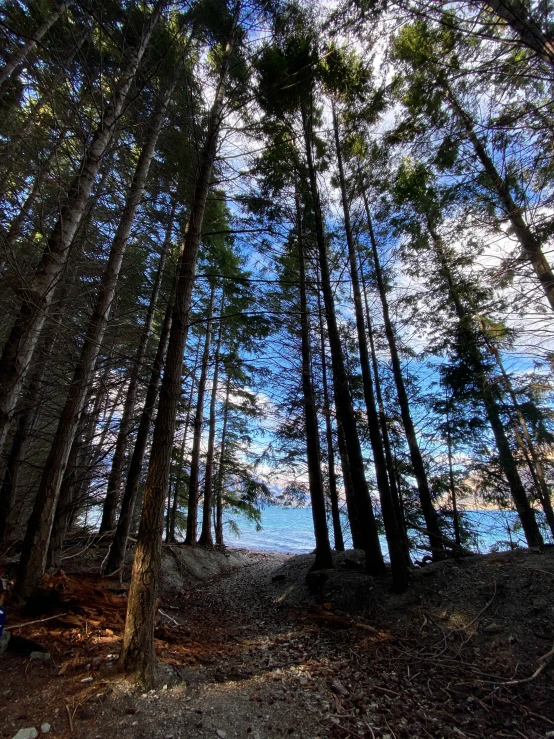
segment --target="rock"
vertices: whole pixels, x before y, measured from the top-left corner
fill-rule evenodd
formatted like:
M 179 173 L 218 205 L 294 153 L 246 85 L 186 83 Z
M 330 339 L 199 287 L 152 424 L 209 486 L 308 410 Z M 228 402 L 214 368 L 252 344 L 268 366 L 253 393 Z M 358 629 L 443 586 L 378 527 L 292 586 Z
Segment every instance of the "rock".
M 4 652 L 5 652 L 8 646 L 8 644 L 10 640 L 10 632 L 6 631 L 3 631 L 2 635 L 0 638 L 0 655 Z
M 491 623 L 483 628 L 483 632 L 489 634 L 494 634 L 499 633 L 502 631 L 502 627 L 498 624 L 495 623 Z
M 29 660 L 37 660 L 46 662 L 50 661 L 51 657 L 50 652 L 40 651 L 32 651 L 29 655 Z
M 41 732 L 42 734 L 46 734 L 50 732 L 51 730 L 51 725 L 48 723 L 46 722 L 41 725 Z
M 216 735 L 221 739 L 226 739 L 226 732 L 222 730 L 218 729 L 216 732 Z
M 349 691 L 337 680 L 336 680 L 331 683 L 331 689 L 334 694 L 340 695 L 345 697 L 349 695 Z
M 38 736 L 38 731 L 33 727 L 29 727 L 31 728 L 26 728 L 20 729 L 17 733 L 12 739 L 36 739 Z

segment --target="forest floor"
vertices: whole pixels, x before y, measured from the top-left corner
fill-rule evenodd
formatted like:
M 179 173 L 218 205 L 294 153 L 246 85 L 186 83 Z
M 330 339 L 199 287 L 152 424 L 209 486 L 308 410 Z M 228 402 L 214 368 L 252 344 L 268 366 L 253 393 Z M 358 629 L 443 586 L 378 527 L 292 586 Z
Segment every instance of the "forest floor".
M 554 549 L 541 553 L 523 550 L 436 563 L 415 571 L 410 589 L 402 596 L 390 593 L 390 582 L 375 580 L 362 573 L 360 552 L 336 554 L 336 568 L 305 582 L 312 555 L 292 556 L 236 552 L 226 565 L 188 573 L 182 546 L 164 554 L 166 575 L 156 631 L 156 648 L 160 664 L 160 686 L 147 693 L 123 680 L 112 669 L 121 638 L 126 599 L 126 585 L 90 574 L 94 557 L 88 550 L 88 573 L 50 575 L 27 615 L 8 613 L 8 624 L 56 615 L 50 620 L 11 630 L 49 650 L 51 659 L 30 658 L 25 641 L 0 656 L 0 737 L 13 737 L 19 729 L 49 723 L 52 737 L 156 739 L 303 737 L 436 738 L 487 737 L 554 737 L 554 684 L 551 658 L 554 634 Z M 79 562 L 72 559 L 72 570 L 78 570 Z

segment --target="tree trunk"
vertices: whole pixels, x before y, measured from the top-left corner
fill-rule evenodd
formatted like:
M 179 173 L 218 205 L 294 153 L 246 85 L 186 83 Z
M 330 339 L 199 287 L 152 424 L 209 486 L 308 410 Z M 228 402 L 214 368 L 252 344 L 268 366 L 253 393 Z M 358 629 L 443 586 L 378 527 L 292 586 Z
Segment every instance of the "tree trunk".
M 82 446 L 81 435 L 78 431 L 74 439 L 68 459 L 66 470 L 61 484 L 59 497 L 54 520 L 47 559 L 48 567 L 57 569 L 61 567 L 63 546 L 69 522 L 72 516 L 72 505 L 75 501 L 75 489 L 77 466 Z
M 452 503 L 455 543 L 459 546 L 461 546 L 461 540 L 459 520 L 457 505 L 457 497 L 454 479 L 453 464 L 452 449 L 451 428 L 449 410 L 449 403 L 447 400 L 446 409 L 447 435 L 447 449 L 448 455 L 449 477 L 450 490 Z
M 153 685 L 155 672 L 154 627 L 157 588 L 161 559 L 161 538 L 163 530 L 164 503 L 174 438 L 175 420 L 181 389 L 181 370 L 187 334 L 192 291 L 205 209 L 223 114 L 224 95 L 240 8 L 237 3 L 231 35 L 223 56 L 221 72 L 208 127 L 204 151 L 197 174 L 188 225 L 179 266 L 176 301 L 173 316 L 159 406 L 154 432 L 149 466 L 145 488 L 143 507 L 133 565 L 133 569 L 122 648 L 118 664 L 122 671 L 133 674 L 140 683 L 149 686 Z
M 220 547 L 224 547 L 223 528 L 223 489 L 225 461 L 227 430 L 229 411 L 230 386 L 232 385 L 228 376 L 226 384 L 226 392 L 223 416 L 223 424 L 219 460 L 219 464 L 215 488 L 216 492 L 216 517 L 214 529 L 215 529 L 215 538 L 216 546 Z
M 327 362 L 325 350 L 325 345 L 323 315 L 323 311 L 321 301 L 321 293 L 318 288 L 318 310 L 320 341 L 320 350 L 322 370 L 323 404 L 323 412 L 325 417 L 329 484 L 329 495 L 331 506 L 331 515 L 333 527 L 334 543 L 335 551 L 340 552 L 345 550 L 340 517 L 339 500 L 337 486 L 337 477 L 335 467 L 335 459 L 333 443 L 330 402 L 327 375 Z
M 12 413 L 38 341 L 57 284 L 63 274 L 73 239 L 83 216 L 91 189 L 108 146 L 112 139 L 139 64 L 143 56 L 165 0 L 159 0 L 146 24 L 138 48 L 129 53 L 127 66 L 121 75 L 114 94 L 112 103 L 106 110 L 93 136 L 69 190 L 66 202 L 61 207 L 59 217 L 53 229 L 36 272 L 24 294 L 20 311 L 4 347 L 0 361 L 0 453 L 2 449 Z M 44 540 L 39 549 L 44 550 Z M 31 577 L 36 578 L 36 572 Z
M 0 544 L 4 541 L 8 533 L 7 529 L 9 519 L 16 497 L 22 461 L 29 436 L 35 423 L 38 409 L 28 404 L 19 416 L 7 461 L 0 493 Z M 34 385 L 32 381 L 30 388 Z
M 530 505 L 513 456 L 499 413 L 498 407 L 490 392 L 483 388 L 483 399 L 490 425 L 494 435 L 499 456 L 499 460 L 509 485 L 516 509 L 520 518 L 527 542 L 529 547 L 541 547 L 544 543 L 537 524 L 534 512 Z M 481 375 L 483 384 L 487 380 Z
M 489 349 L 494 356 L 503 378 L 516 413 L 517 420 L 521 430 L 521 434 L 516 430 L 516 440 L 525 457 L 531 475 L 551 532 L 554 537 L 554 511 L 552 507 L 551 496 L 547 483 L 543 465 L 530 434 L 526 421 L 509 377 L 505 369 L 498 349 L 489 342 L 482 327 L 481 328 L 482 333 L 485 337 Z
M 554 538 L 554 513 L 548 487 L 544 478 L 543 469 L 540 460 L 534 460 L 531 454 L 527 443 L 517 427 L 514 430 L 517 444 L 524 457 L 533 481 L 534 486 L 539 500 L 543 509 L 551 534 Z M 537 461 L 539 466 L 536 466 Z
M 153 118 L 152 127 L 140 156 L 121 220 L 114 238 L 93 313 L 91 317 L 66 401 L 47 461 L 25 537 L 14 594 L 17 599 L 26 600 L 44 573 L 53 520 L 64 473 L 88 392 L 92 382 L 97 358 L 107 324 L 127 244 L 138 205 L 143 194 L 150 165 L 153 158 L 158 137 L 165 115 L 165 111 L 173 86 L 167 92 L 159 109 Z
M 99 531 L 101 533 L 114 530 L 116 526 L 116 513 L 120 495 L 122 477 L 128 438 L 132 429 L 136 400 L 140 377 L 150 336 L 166 261 L 170 245 L 174 222 L 176 206 L 176 198 L 174 198 L 164 241 L 162 245 L 158 267 L 139 344 L 130 375 L 130 379 L 117 438 L 107 485 L 106 498 L 104 502 L 102 518 Z
M 49 168 L 55 155 L 57 154 L 57 148 L 67 133 L 67 129 L 64 129 L 57 137 L 50 152 L 44 161 L 39 163 L 38 170 L 31 188 L 20 210 L 11 223 L 8 231 L 5 237 L 6 249 L 6 254 L 14 248 L 15 244 L 22 234 L 24 224 L 44 184 L 45 179 L 49 172 Z M 0 263 L 0 274 L 4 268 Z
M 316 407 L 312 384 L 311 371 L 311 355 L 309 317 L 306 290 L 305 257 L 302 233 L 302 221 L 298 194 L 296 200 L 296 233 L 298 245 L 299 270 L 300 309 L 302 372 L 302 388 L 303 392 L 309 488 L 316 545 L 314 562 L 310 569 L 315 570 L 333 568 L 333 562 L 329 540 L 326 516 L 325 499 L 321 469 L 319 442 L 319 432 Z
M 98 440 L 94 447 L 93 453 L 91 457 L 90 468 L 96 467 L 107 455 L 106 446 L 106 440 L 112 429 L 112 423 L 116 411 L 120 406 L 121 401 L 126 391 L 126 387 L 125 382 L 121 382 L 118 387 L 115 398 L 111 398 L 109 389 L 104 382 L 105 404 L 102 420 L 102 429 L 98 436 Z M 104 376 L 109 378 L 110 367 L 107 362 L 104 371 Z M 105 349 L 106 356 L 110 356 L 110 348 Z M 98 422 L 90 421 L 94 425 L 93 430 L 94 432 Z M 100 414 L 99 410 L 95 417 L 99 419 Z M 93 439 L 96 435 L 97 434 L 93 434 Z M 100 389 L 98 394 L 101 395 Z
M 376 279 L 382 307 L 385 331 L 390 353 L 393 373 L 402 420 L 413 469 L 417 484 L 420 502 L 429 537 L 431 551 L 434 558 L 440 558 L 444 553 L 444 545 L 437 514 L 434 508 L 426 472 L 410 410 L 408 397 L 401 368 L 401 364 L 396 342 L 396 338 L 390 315 L 388 301 L 380 263 L 376 240 L 374 235 L 371 216 L 366 191 L 362 191 L 370 238 Z
M 391 493 L 399 529 L 404 556 L 407 563 L 411 565 L 410 547 L 400 493 L 397 481 L 387 421 L 381 388 L 377 356 L 375 348 L 373 328 L 369 309 L 366 286 L 361 261 L 359 259 L 366 316 L 367 332 L 375 385 L 379 420 Z
M 38 28 L 33 31 L 22 46 L 10 55 L 6 64 L 0 71 L 0 87 L 6 82 L 16 69 L 26 58 L 31 50 L 36 46 L 69 6 L 71 4 L 70 0 L 66 0 L 61 3 L 55 9 Z
M 42 400 L 42 392 L 44 376 L 48 367 L 51 355 L 55 352 L 59 334 L 58 323 L 55 318 L 54 313 L 61 315 L 66 307 L 71 280 L 67 275 L 66 279 L 62 285 L 51 308 L 49 317 L 51 321 L 43 333 L 38 351 L 38 360 L 35 364 L 32 371 L 24 405 L 20 412 L 6 467 L 3 483 L 0 492 L 0 543 L 3 540 L 8 517 L 17 489 L 20 466 L 23 460 L 28 440 L 37 421 Z M 56 311 L 52 310 L 55 304 Z
M 69 54 L 64 58 L 63 67 L 50 77 L 46 86 L 44 94 L 25 109 L 27 114 L 21 124 L 6 143 L 1 147 L 2 159 L 0 166 L 2 173 L 0 177 L 0 192 L 6 193 L 6 185 L 12 174 L 21 174 L 21 169 L 14 166 L 15 161 L 24 151 L 24 143 L 41 112 L 46 108 L 50 111 L 52 102 L 50 91 L 58 88 L 68 76 L 68 71 L 88 36 L 90 29 L 86 29 L 75 42 Z M 28 160 L 23 161 L 28 164 Z
M 407 566 L 409 563 L 405 556 L 405 549 L 402 544 L 401 523 L 397 516 L 389 482 L 372 381 L 358 270 L 356 250 L 352 234 L 349 209 L 336 110 L 333 102 L 332 107 L 334 135 L 345 230 L 347 243 L 354 303 L 360 365 L 362 372 L 362 380 L 368 427 L 375 471 L 390 558 L 394 589 L 399 592 L 406 589 L 408 582 Z
M 360 527 L 363 538 L 368 572 L 373 575 L 383 575 L 386 571 L 381 551 L 377 528 L 364 470 L 363 458 L 349 388 L 335 310 L 333 290 L 331 284 L 322 213 L 312 152 L 312 118 L 311 101 L 307 103 L 303 101 L 301 110 L 310 188 L 315 221 L 316 239 L 318 248 L 321 278 L 332 363 L 337 413 L 344 431 L 349 462 Z
M 124 493 L 122 497 L 120 514 L 104 570 L 104 574 L 108 575 L 118 570 L 123 564 L 137 496 L 150 429 L 159 391 L 161 377 L 168 344 L 176 295 L 176 280 L 167 304 L 155 358 L 153 363 L 143 408 L 140 419 L 133 452 L 129 465 Z
M 91 481 L 94 470 L 101 458 L 100 451 L 107 435 L 115 407 L 119 406 L 122 391 L 120 389 L 112 401 L 111 409 L 108 417 L 107 410 L 110 392 L 105 383 L 109 374 L 109 366 L 107 363 L 97 383 L 97 387 L 91 410 L 87 413 L 86 422 L 81 421 L 80 425 L 83 429 L 82 438 L 80 442 L 77 463 L 79 474 L 74 476 L 76 489 L 72 496 L 72 503 L 69 507 L 66 523 L 66 529 L 71 528 L 79 510 L 83 507 Z M 99 440 L 95 443 L 97 429 L 102 414 L 103 427 Z M 60 501 L 64 493 L 62 484 L 56 514 L 61 507 Z M 50 546 L 52 547 L 53 531 Z M 102 409 L 104 401 L 107 405 Z M 95 394 L 91 392 L 90 397 Z
M 213 547 L 212 526 L 212 502 L 214 458 L 215 442 L 216 420 L 216 410 L 220 357 L 223 328 L 223 314 L 225 299 L 224 293 L 222 293 L 219 330 L 214 359 L 214 370 L 213 385 L 210 404 L 208 445 L 206 461 L 206 467 L 204 484 L 203 515 L 201 533 L 198 542 L 199 545 L 207 547 Z
M 185 464 L 185 450 L 189 427 L 195 386 L 196 384 L 196 375 L 198 367 L 200 354 L 200 343 L 198 341 L 193 369 L 190 374 L 191 382 L 190 392 L 186 406 L 186 415 L 185 419 L 183 437 L 179 456 L 180 462 L 177 474 L 172 507 L 168 541 L 174 544 L 175 540 L 176 518 L 178 506 L 179 493 L 181 488 Z
M 35 366 L 29 384 L 24 405 L 19 414 L 15 432 L 8 457 L 0 494 L 0 543 L 4 540 L 10 512 L 13 506 L 17 489 L 20 469 L 29 437 L 36 422 L 44 376 L 47 367 L 52 345 L 55 338 L 50 334 L 50 346 L 45 346 L 39 362 Z
M 359 518 L 357 513 L 356 500 L 354 493 L 354 488 L 351 475 L 346 442 L 343 428 L 336 412 L 336 393 L 335 395 L 335 410 L 337 429 L 337 439 L 340 457 L 346 503 L 353 548 L 363 550 L 364 548 L 364 539 Z
M 492 391 L 490 379 L 484 365 L 480 350 L 476 342 L 475 333 L 470 325 L 471 317 L 460 300 L 457 287 L 454 280 L 441 238 L 429 218 L 427 224 L 443 276 L 447 284 L 450 297 L 460 323 L 472 368 L 481 390 L 481 395 L 497 448 L 501 467 L 507 480 L 516 509 L 520 518 L 527 542 L 529 547 L 542 546 L 543 540 L 519 473 L 501 418 L 497 402 Z
M 194 377 L 191 386 L 191 391 L 184 424 L 183 435 L 179 453 L 179 459 L 173 493 L 173 500 L 169 511 L 168 520 L 166 527 L 166 543 L 176 543 L 175 531 L 180 489 L 182 480 L 185 456 L 186 444 L 190 419 L 190 406 L 192 403 L 192 399 L 194 384 Z
M 462 124 L 480 162 L 491 181 L 499 201 L 509 220 L 525 256 L 532 266 L 551 307 L 554 311 L 554 276 L 551 267 L 542 250 L 540 242 L 533 233 L 523 218 L 522 209 L 518 207 L 514 201 L 508 184 L 499 174 L 492 159 L 488 154 L 482 142 L 475 132 L 471 118 L 462 108 L 451 90 L 446 88 L 447 97 L 455 113 Z
M 523 45 L 535 52 L 554 67 L 554 44 L 547 37 L 529 15 L 527 7 L 519 0 L 483 0 L 485 4 L 515 32 Z
M 197 403 L 194 423 L 193 442 L 191 457 L 191 463 L 189 479 L 189 490 L 186 538 L 184 543 L 190 546 L 196 546 L 197 540 L 199 484 L 200 460 L 200 449 L 203 427 L 204 406 L 211 341 L 213 312 L 215 293 L 215 286 L 212 285 L 208 310 L 208 315 L 198 390 Z

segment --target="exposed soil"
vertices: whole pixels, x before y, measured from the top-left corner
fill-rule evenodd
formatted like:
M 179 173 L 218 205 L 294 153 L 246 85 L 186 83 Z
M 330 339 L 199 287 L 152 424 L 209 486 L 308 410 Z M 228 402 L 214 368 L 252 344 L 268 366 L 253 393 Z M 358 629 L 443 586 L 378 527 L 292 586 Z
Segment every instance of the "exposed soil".
M 33 615 L 9 614 L 8 624 L 58 614 L 55 619 L 11 631 L 41 644 L 51 652 L 51 660 L 30 659 L 22 643 L 19 654 L 9 650 L 0 657 L 0 736 L 13 737 L 19 729 L 49 723 L 54 737 L 158 739 L 257 737 L 423 737 L 554 737 L 554 684 L 551 658 L 554 634 L 554 550 L 510 552 L 437 563 L 416 571 L 408 593 L 392 595 L 389 582 L 371 579 L 361 571 L 361 554 L 353 551 L 336 556 L 336 569 L 304 580 L 313 557 L 242 553 L 231 566 L 214 565 L 219 574 L 187 571 L 185 549 L 178 553 L 166 553 L 166 570 L 171 558 L 177 563 L 161 597 L 156 647 L 160 663 L 160 687 L 146 693 L 121 679 L 112 668 L 121 637 L 126 601 L 126 584 L 92 575 L 58 574 L 45 579 L 41 597 L 31 604 Z M 223 554 L 212 555 L 221 564 Z

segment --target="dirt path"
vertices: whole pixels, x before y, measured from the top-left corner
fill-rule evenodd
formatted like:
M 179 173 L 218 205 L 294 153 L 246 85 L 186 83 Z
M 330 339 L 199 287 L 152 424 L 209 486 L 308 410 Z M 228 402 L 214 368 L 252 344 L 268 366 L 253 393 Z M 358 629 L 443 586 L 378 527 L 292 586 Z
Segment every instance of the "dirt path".
M 552 618 L 546 616 L 554 603 L 554 558 L 553 554 L 474 559 L 474 563 L 433 566 L 419 576 L 407 595 L 390 596 L 386 583 L 373 582 L 356 570 L 356 562 L 344 557 L 327 583 L 316 583 L 311 594 L 303 584 L 310 557 L 285 561 L 280 555 L 254 556 L 250 565 L 164 597 L 156 645 L 162 668 L 160 689 L 146 693 L 124 683 L 106 668 L 91 671 L 85 659 L 56 678 L 54 667 L 5 654 L 0 660 L 4 693 L 7 673 L 15 675 L 14 688 L 0 714 L 3 736 L 12 738 L 20 727 L 51 723 L 53 737 L 69 736 L 69 715 L 75 737 L 106 739 L 117 736 L 137 739 L 267 737 L 422 737 L 546 737 L 554 728 L 554 689 L 549 664 L 531 681 L 509 686 L 505 682 L 529 677 L 541 663 L 537 659 L 552 647 Z M 522 609 L 529 607 L 529 619 L 522 620 Z

